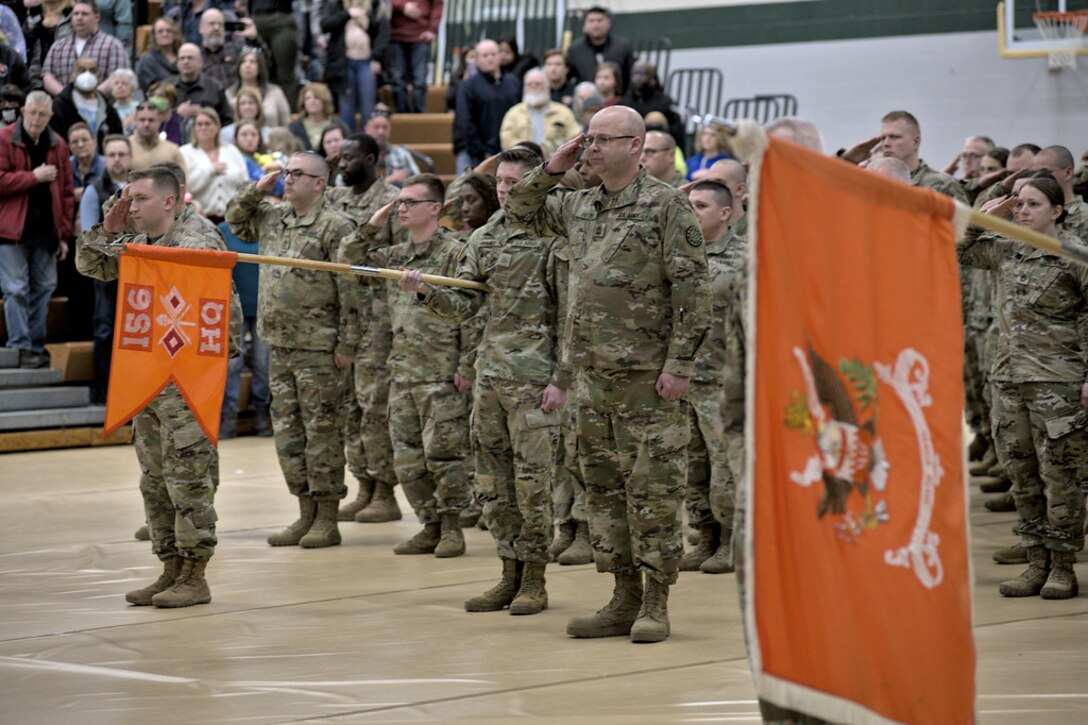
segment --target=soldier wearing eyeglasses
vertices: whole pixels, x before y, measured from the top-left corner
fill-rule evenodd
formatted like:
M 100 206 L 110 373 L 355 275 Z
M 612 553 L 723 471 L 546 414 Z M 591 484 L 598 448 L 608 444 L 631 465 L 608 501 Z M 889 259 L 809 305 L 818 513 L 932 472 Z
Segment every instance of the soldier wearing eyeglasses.
M 282 531 L 268 536 L 269 545 L 315 548 L 337 545 L 341 540 L 337 522 L 338 502 L 345 497 L 343 419 L 351 369 L 360 335 L 359 312 L 363 300 L 360 286 L 349 276 L 290 267 L 267 266 L 261 271 L 258 301 L 259 336 L 270 346 L 269 380 L 272 422 L 277 453 L 290 493 L 298 498 L 300 517 Z M 263 254 L 329 262 L 338 260 L 340 242 L 355 230 L 354 222 L 324 201 L 328 173 L 325 159 L 312 151 L 292 155 L 285 170 L 284 203 L 266 202 L 281 173 L 275 171 L 244 187 L 226 208 L 226 219 L 234 233 L 244 239 L 259 239 Z
M 461 324 L 441 317 L 410 292 L 381 280 L 373 283 L 385 285 L 393 335 L 388 365 L 391 382 L 389 396 L 389 425 L 393 448 L 395 474 L 424 529 L 394 548 L 394 554 L 457 557 L 466 551 L 458 516 L 470 499 L 468 475 L 470 397 L 454 378 L 474 380 L 474 352 L 480 337 L 479 323 L 473 319 Z M 428 173 L 407 178 L 397 201 L 381 208 L 344 245 L 343 260 L 353 264 L 417 270 L 426 274 L 454 276 L 466 246 L 438 224 L 445 193 L 440 178 Z M 381 235 L 395 209 L 403 232 L 392 246 L 381 247 Z
M 594 615 L 571 619 L 566 630 L 573 637 L 629 636 L 635 642 L 660 642 L 671 634 L 666 604 L 670 585 L 676 581 L 682 550 L 679 508 L 684 492 L 686 473 L 685 451 L 690 435 L 685 404 L 696 352 L 706 333 L 710 319 L 708 266 L 701 229 L 690 204 L 682 193 L 650 175 L 639 163 L 646 135 L 643 119 L 633 109 L 617 106 L 602 110 L 591 120 L 588 132 L 562 145 L 548 163 L 532 171 L 506 196 L 507 217 L 538 236 L 561 236 L 570 240 L 569 297 L 561 347 L 563 363 L 576 369 L 574 395 L 579 461 L 585 478 L 590 534 L 598 570 L 615 575 L 614 598 Z M 602 179 L 602 186 L 579 191 L 554 191 L 564 173 L 576 164 L 585 148 L 584 159 Z

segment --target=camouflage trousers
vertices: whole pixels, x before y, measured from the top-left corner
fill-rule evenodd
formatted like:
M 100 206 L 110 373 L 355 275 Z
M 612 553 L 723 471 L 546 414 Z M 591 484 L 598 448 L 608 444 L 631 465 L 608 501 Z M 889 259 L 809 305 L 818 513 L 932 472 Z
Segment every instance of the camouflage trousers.
M 484 519 L 496 543 L 498 556 L 502 558 L 546 563 L 551 560 L 547 551 L 552 539 L 552 511 L 551 492 L 557 456 L 560 422 L 560 410 L 545 413 L 540 409 L 541 385 L 481 377 L 474 384 L 473 429 L 475 437 L 476 493 L 482 506 Z
M 683 549 L 679 513 L 686 482 L 686 449 L 691 434 L 682 401 L 664 401 L 655 390 L 658 372 L 581 369 L 578 375 L 575 394 L 579 460 L 587 492 L 587 513 L 597 569 L 602 572 L 632 572 L 642 570 L 664 574 L 668 583 L 675 582 Z
M 552 502 L 554 523 L 558 525 L 573 522 L 586 522 L 586 494 L 577 455 L 576 412 L 574 405 L 566 405 L 561 412 L 561 446 L 553 483 Z
M 969 327 L 965 331 L 965 348 L 964 379 L 966 398 L 966 414 L 968 424 L 974 433 L 988 439 L 992 438 L 990 419 L 991 397 L 988 389 L 989 381 L 989 359 L 986 353 L 986 332 L 975 330 Z
M 354 393 L 347 396 L 344 433 L 347 465 L 354 477 L 361 482 L 381 482 L 392 485 L 396 483 L 393 467 L 393 453 L 388 421 L 389 379 L 387 368 L 361 366 L 360 359 L 364 356 L 358 355 L 353 369 Z
M 311 351 L 271 346 L 269 369 L 272 420 L 275 444 L 281 468 L 291 494 L 297 496 L 309 496 L 317 500 L 335 500 L 345 498 L 343 421 L 348 384 L 348 371 L 335 368 L 332 352 Z
M 689 386 L 688 404 L 691 439 L 687 451 L 687 480 L 685 500 L 689 524 L 695 526 L 716 522 L 726 529 L 731 529 L 733 524 L 735 488 L 733 475 L 729 463 L 726 441 L 722 428 L 721 406 L 723 401 L 721 385 L 711 383 L 693 382 Z
M 437 522 L 441 514 L 459 512 L 468 504 L 470 493 L 468 478 L 469 432 L 469 397 L 457 391 L 452 381 L 408 384 L 393 382 L 390 387 L 389 404 L 389 426 L 393 449 L 395 475 L 421 523 L 425 524 Z
M 204 433 L 174 385 L 170 385 L 133 419 L 135 450 L 141 470 L 140 487 L 151 537 L 153 553 L 160 558 L 177 555 L 194 559 L 211 558 L 217 543 L 215 528 L 217 517 L 214 506 L 214 496 L 218 481 L 218 452 Z
M 998 456 L 1013 482 L 1012 491 L 1019 519 L 1016 530 L 1024 547 L 1044 546 L 1053 551 L 1080 551 L 1084 546 L 1085 488 L 1088 483 L 1088 410 L 1079 404 L 1081 383 L 1016 383 L 993 381 L 994 397 L 992 415 L 992 425 Z

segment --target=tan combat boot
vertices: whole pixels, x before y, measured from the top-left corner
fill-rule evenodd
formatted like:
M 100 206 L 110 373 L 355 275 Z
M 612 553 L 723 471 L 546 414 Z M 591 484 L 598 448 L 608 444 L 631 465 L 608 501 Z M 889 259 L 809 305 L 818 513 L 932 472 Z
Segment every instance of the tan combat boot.
M 972 462 L 980 461 L 993 447 L 992 443 L 986 435 L 976 434 L 968 448 L 968 460 Z
M 184 558 L 182 566 L 182 570 L 174 584 L 169 588 L 153 596 L 152 603 L 155 607 L 166 608 L 178 608 L 211 602 L 211 593 L 204 574 L 209 559 L 194 559 Z
M 511 604 L 517 594 L 521 583 L 522 562 L 512 559 L 502 558 L 502 578 L 496 585 L 482 594 L 465 601 L 464 606 L 467 612 L 484 612 L 499 611 Z
M 399 520 L 403 517 L 396 499 L 393 485 L 378 481 L 375 485 L 374 494 L 368 506 L 355 515 L 354 520 L 361 523 L 379 523 Z
M 734 571 L 734 567 L 731 529 L 722 528 L 720 534 L 720 543 L 714 554 L 699 566 L 699 570 L 705 573 L 713 574 L 730 573 Z
M 1025 548 L 1019 542 L 1011 546 L 997 550 L 992 556 L 993 560 L 999 564 L 1025 564 L 1028 562 Z
M 510 605 L 510 615 L 526 615 L 539 613 L 548 607 L 548 598 L 545 586 L 545 574 L 546 564 L 542 562 L 525 562 L 521 578 L 520 589 Z
M 170 588 L 178 577 L 182 568 L 181 558 L 175 555 L 162 559 L 164 569 L 156 581 L 146 587 L 126 593 L 125 598 L 128 603 L 138 606 L 151 606 L 153 596 Z
M 1050 567 L 1048 550 L 1042 546 L 1026 547 L 1026 553 L 1029 566 L 1018 578 L 1001 583 L 999 590 L 1001 595 L 1008 597 L 1022 597 L 1038 595 L 1047 581 Z
M 438 522 L 432 522 L 424 525 L 423 529 L 410 539 L 394 547 L 394 553 L 398 555 L 420 555 L 433 553 L 439 542 L 442 528 Z
M 1066 599 L 1078 596 L 1079 588 L 1073 565 L 1075 560 L 1075 552 L 1056 552 L 1051 552 L 1051 569 L 1048 577 L 1040 592 L 1041 597 L 1045 599 Z
M 984 507 L 991 512 L 1011 512 L 1016 510 L 1014 497 L 1010 491 L 995 497 L 985 500 Z
M 641 643 L 648 643 L 664 641 L 670 634 L 670 626 L 667 609 L 669 587 L 661 574 L 651 573 L 646 576 L 646 587 L 641 606 L 636 620 L 630 630 L 630 637 L 632 642 Z
M 465 545 L 460 520 L 460 512 L 448 512 L 441 515 L 441 531 L 440 540 L 434 550 L 434 555 L 439 558 L 449 558 L 461 556 L 465 553 Z
M 359 479 L 359 489 L 356 498 L 349 503 L 341 507 L 338 512 L 338 521 L 354 521 L 357 514 L 368 506 L 374 494 L 375 484 L 373 480 L 369 479 L 364 480 Z
M 1010 491 L 1012 487 L 1012 482 L 1006 473 L 1003 477 L 993 478 L 986 478 L 979 483 L 979 488 L 982 493 L 1004 493 Z
M 698 544 L 689 552 L 681 558 L 680 571 L 694 571 L 699 570 L 701 564 L 713 556 L 719 547 L 720 539 L 720 526 L 716 523 L 703 524 L 699 526 L 700 535 Z
M 594 638 L 614 636 L 625 636 L 629 634 L 632 626 L 638 617 L 643 597 L 642 578 L 640 572 L 622 573 L 614 573 L 615 581 L 613 597 L 608 604 L 593 615 L 586 617 L 575 617 L 568 621 L 567 634 L 577 638 Z
M 972 476 L 978 476 L 985 475 L 998 461 L 995 449 L 991 446 L 983 456 L 980 461 L 969 466 L 969 471 Z
M 136 540 L 143 541 L 150 541 L 150 532 L 149 525 L 144 524 L 135 531 L 134 537 Z
M 338 528 L 338 501 L 334 499 L 318 501 L 315 518 L 308 532 L 300 538 L 299 545 L 303 548 L 322 548 L 341 544 L 341 535 Z
M 549 546 L 548 551 L 552 561 L 556 561 L 559 555 L 569 548 L 574 541 L 578 523 L 572 520 L 560 524 L 558 535 Z
M 584 521 L 577 523 L 575 538 L 573 542 L 557 559 L 558 563 L 562 565 L 579 565 L 592 563 L 594 559 L 592 548 L 590 542 L 588 523 Z
M 282 531 L 269 536 L 267 542 L 272 546 L 291 546 L 298 545 L 303 536 L 308 532 L 314 521 L 317 505 L 315 500 L 308 496 L 299 496 L 298 500 L 300 513 L 299 518 Z

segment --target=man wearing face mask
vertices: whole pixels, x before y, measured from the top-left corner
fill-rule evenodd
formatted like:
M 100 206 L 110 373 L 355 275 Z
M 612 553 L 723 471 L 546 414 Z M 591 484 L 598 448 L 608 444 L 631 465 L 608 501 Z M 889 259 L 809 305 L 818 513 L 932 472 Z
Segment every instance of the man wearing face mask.
M 102 150 L 102 140 L 109 134 L 123 134 L 123 127 L 119 116 L 104 94 L 97 89 L 99 83 L 97 62 L 91 57 L 81 57 L 74 64 L 70 81 L 53 100 L 53 115 L 51 126 L 56 132 L 66 137 L 71 126 L 79 122 L 87 123 L 97 141 L 98 150 Z
M 0 130 L 19 121 L 21 109 L 25 101 L 26 95 L 21 89 L 11 84 L 0 87 Z
M 532 69 L 525 74 L 523 82 L 523 102 L 512 107 L 503 118 L 500 130 L 500 142 L 503 150 L 509 150 L 522 141 L 531 140 L 544 148 L 546 159 L 565 141 L 580 132 L 580 125 L 569 107 L 551 100 L 547 76 L 541 69 Z
M 128 53 L 123 45 L 117 38 L 99 31 L 100 14 L 94 0 L 80 0 L 74 4 L 70 17 L 73 33 L 56 41 L 49 50 L 42 67 L 44 89 L 54 96 L 60 94 L 64 87 L 61 79 L 72 77 L 77 61 L 83 59 L 92 59 L 101 75 L 97 78 L 100 92 L 108 92 L 108 79 L 115 69 L 129 67 Z

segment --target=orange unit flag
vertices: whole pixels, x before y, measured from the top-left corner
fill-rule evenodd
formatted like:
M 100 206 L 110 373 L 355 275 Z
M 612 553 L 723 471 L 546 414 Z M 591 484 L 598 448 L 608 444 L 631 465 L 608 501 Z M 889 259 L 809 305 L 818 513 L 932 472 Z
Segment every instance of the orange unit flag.
M 956 246 L 957 211 L 951 200 L 773 138 L 755 168 L 757 189 L 754 249 L 754 339 L 749 339 L 748 477 L 750 488 L 746 544 L 748 575 L 745 615 L 758 694 L 771 703 L 835 722 L 973 723 L 975 654 L 972 632 L 963 437 L 963 330 Z
M 217 443 L 229 355 L 230 315 L 232 283 L 231 272 L 237 257 L 235 253 L 127 244 L 120 256 L 116 314 L 110 379 L 104 428 L 107 435 L 118 429 L 150 403 L 170 382 L 174 383 L 208 438 Z

